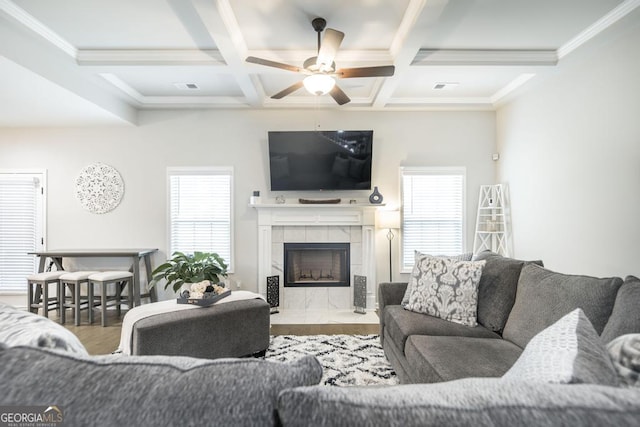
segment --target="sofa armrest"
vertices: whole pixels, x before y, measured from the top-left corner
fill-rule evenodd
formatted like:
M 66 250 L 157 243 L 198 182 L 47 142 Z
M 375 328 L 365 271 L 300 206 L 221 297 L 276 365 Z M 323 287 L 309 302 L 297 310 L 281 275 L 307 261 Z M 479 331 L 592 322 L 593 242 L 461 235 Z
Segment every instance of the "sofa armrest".
M 408 282 L 384 282 L 378 284 L 378 313 L 380 325 L 380 337 L 381 343 L 383 343 L 384 335 L 384 307 L 391 305 L 400 305 L 408 285 Z

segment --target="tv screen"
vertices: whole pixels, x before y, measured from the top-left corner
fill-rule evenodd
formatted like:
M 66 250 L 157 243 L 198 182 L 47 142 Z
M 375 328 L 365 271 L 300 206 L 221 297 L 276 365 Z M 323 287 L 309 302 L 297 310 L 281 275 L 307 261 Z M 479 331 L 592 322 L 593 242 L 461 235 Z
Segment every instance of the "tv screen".
M 373 130 L 346 130 L 344 131 L 268 131 L 270 173 L 271 191 L 332 190 L 371 190 L 372 144 Z

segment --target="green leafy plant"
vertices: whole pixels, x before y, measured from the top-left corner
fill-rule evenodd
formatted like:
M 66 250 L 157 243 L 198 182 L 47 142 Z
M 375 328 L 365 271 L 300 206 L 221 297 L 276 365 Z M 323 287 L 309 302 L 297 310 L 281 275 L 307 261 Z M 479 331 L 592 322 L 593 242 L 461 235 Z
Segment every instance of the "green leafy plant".
M 174 252 L 171 259 L 156 268 L 152 273 L 152 279 L 149 286 L 153 286 L 162 279 L 166 279 L 165 289 L 172 285 L 175 292 L 179 290 L 184 283 L 196 283 L 204 280 L 208 280 L 213 284 L 220 282 L 220 277 L 227 277 L 227 266 L 223 259 L 217 253 L 195 252 L 191 255 L 180 252 Z

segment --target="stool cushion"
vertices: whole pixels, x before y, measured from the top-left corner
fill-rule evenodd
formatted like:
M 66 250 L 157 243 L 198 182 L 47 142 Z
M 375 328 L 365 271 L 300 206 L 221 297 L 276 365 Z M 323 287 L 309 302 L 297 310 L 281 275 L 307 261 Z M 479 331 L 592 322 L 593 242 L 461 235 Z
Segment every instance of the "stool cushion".
M 59 278 L 59 277 L 67 272 L 63 270 L 61 271 L 57 271 L 43 272 L 31 275 L 30 275 L 26 278 L 30 281 L 36 281 L 55 280 Z
M 67 273 L 60 276 L 59 279 L 62 281 L 70 281 L 87 280 L 91 275 L 96 274 L 101 272 L 98 271 L 78 271 L 74 272 L 67 272 Z
M 70 353 L 82 355 L 88 355 L 85 348 L 74 334 L 60 325 L 46 318 L 30 312 L 17 309 L 7 304 L 0 303 L 0 343 L 8 347 L 21 346 L 27 346 L 45 348 Z
M 121 279 L 126 279 L 134 277 L 132 273 L 128 271 L 106 271 L 104 272 L 97 273 L 89 276 L 89 280 L 94 281 L 109 281 Z

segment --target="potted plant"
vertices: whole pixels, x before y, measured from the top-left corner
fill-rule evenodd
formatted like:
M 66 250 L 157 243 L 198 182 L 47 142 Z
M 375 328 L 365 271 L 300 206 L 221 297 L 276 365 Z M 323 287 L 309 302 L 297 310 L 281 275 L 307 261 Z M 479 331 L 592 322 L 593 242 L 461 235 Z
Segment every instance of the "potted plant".
M 172 285 L 174 291 L 178 292 L 182 285 L 201 282 L 207 280 L 213 284 L 220 283 L 220 277 L 227 277 L 227 266 L 223 259 L 216 253 L 199 252 L 197 251 L 192 254 L 185 254 L 181 252 L 174 252 L 171 259 L 156 268 L 152 273 L 152 279 L 149 286 L 152 286 L 162 279 L 166 279 L 165 289 Z

